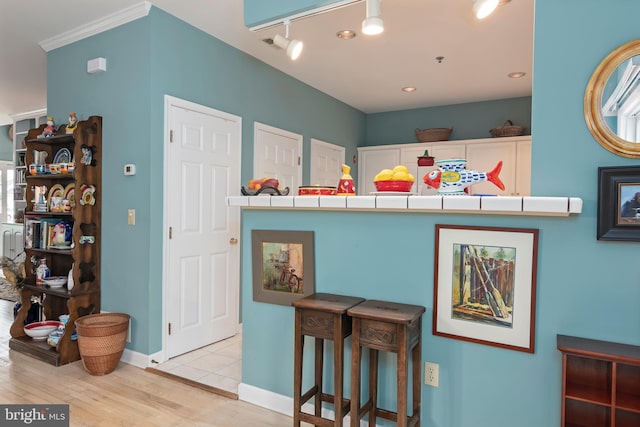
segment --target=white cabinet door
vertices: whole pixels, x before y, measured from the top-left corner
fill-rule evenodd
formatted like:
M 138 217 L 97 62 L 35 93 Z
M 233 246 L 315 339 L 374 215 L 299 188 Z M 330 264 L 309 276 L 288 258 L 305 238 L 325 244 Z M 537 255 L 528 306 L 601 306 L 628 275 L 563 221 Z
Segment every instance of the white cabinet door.
M 431 143 L 425 148 L 429 150 L 429 155 L 434 157 L 436 161 L 451 159 L 464 159 L 466 155 L 466 145 L 462 142 L 450 142 L 446 143 Z M 428 186 L 423 182 L 424 176 L 432 170 L 437 169 L 437 165 L 432 166 L 418 167 L 418 173 L 416 177 L 417 186 L 416 186 L 418 194 L 423 195 L 436 195 L 438 190 Z
M 497 164 L 502 160 L 502 169 L 497 177 L 504 183 L 505 189 L 501 190 L 494 184 L 487 181 L 471 186 L 469 194 L 486 194 L 509 195 L 515 194 L 516 146 L 515 142 L 485 142 L 487 143 L 468 144 L 466 149 L 467 169 L 482 172 L 488 173 L 496 168 Z
M 531 139 L 520 141 L 517 142 L 517 157 L 516 162 L 517 166 L 516 175 L 516 191 L 515 195 L 522 196 L 528 196 L 531 192 L 530 188 L 531 184 Z
M 396 165 L 400 164 L 400 148 L 368 148 L 358 149 L 359 164 L 358 171 L 357 194 L 362 195 L 367 195 L 376 190 L 373 180 L 375 176 L 383 169 L 393 169 Z
M 428 147 L 427 143 L 421 143 L 417 144 L 409 144 L 401 147 L 401 159 L 399 164 L 405 165 L 409 170 L 410 173 L 414 176 L 415 180 L 411 190 L 414 193 L 419 193 L 419 189 L 421 186 L 419 182 L 422 178 L 418 176 L 420 172 L 417 163 L 417 157 L 422 156 Z

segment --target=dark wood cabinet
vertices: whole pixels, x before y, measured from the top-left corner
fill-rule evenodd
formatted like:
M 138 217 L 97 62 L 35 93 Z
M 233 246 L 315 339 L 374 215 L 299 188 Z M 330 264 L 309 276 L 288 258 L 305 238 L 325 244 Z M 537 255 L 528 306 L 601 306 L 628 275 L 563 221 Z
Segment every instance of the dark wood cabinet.
M 557 335 L 557 347 L 562 353 L 563 360 L 562 379 L 562 427 L 640 427 L 640 347 L 631 345 L 568 336 Z
M 34 164 L 34 151 L 46 153 L 47 163 L 64 164 L 66 173 L 29 173 L 26 177 L 25 241 L 26 277 L 20 289 L 21 307 L 11 327 L 10 348 L 55 365 L 63 365 L 80 359 L 79 349 L 73 333 L 75 329 L 75 321 L 78 317 L 100 312 L 100 274 L 102 165 L 102 117 L 92 116 L 86 120 L 80 121 L 72 134 L 65 134 L 65 126 L 60 126 L 56 136 L 41 138 L 45 125 L 30 130 L 25 139 L 27 165 Z M 24 331 L 24 324 L 34 297 L 42 301 L 43 317 L 49 320 L 58 320 L 59 315 L 68 314 L 69 318 L 65 331 L 55 348 L 45 341 L 32 340 Z M 54 223 L 58 220 L 70 226 L 72 246 L 68 247 L 54 247 L 47 243 L 43 232 L 38 244 L 34 243 L 33 223 Z M 68 285 L 56 288 L 37 283 L 35 266 L 32 260 L 44 258 L 52 276 L 68 276 L 70 271 L 74 286 L 70 290 Z M 51 211 L 52 191 L 63 189 L 63 198 L 70 201 L 71 211 Z M 47 206 L 44 210 L 38 209 L 37 202 L 44 198 Z M 38 193 L 37 188 L 47 190 L 42 198 Z M 83 191 L 86 187 L 94 189 L 85 193 L 83 199 Z M 69 170 L 69 160 L 74 164 Z

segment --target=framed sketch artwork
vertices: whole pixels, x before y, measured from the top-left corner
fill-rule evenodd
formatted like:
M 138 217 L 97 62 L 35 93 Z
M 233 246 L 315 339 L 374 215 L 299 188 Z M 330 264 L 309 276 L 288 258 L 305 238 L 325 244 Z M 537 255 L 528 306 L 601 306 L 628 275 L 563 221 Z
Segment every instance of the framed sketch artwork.
M 252 230 L 253 300 L 273 304 L 290 305 L 296 299 L 313 294 L 315 290 L 314 275 L 314 232 L 308 231 Z
M 534 353 L 538 229 L 445 225 L 436 224 L 433 332 L 436 335 L 530 353 Z

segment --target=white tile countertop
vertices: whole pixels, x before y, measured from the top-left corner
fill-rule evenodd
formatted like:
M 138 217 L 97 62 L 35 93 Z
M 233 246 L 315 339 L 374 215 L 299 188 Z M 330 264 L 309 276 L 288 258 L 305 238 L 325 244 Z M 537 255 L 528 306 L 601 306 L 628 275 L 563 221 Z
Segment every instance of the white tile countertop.
M 581 198 L 572 197 L 498 196 L 455 196 L 381 195 L 353 196 L 281 196 L 259 195 L 257 196 L 231 196 L 227 197 L 228 206 L 251 209 L 300 210 L 311 209 L 315 210 L 352 211 L 399 211 L 435 213 L 450 212 L 473 214 L 515 215 L 534 216 L 565 216 L 581 214 L 583 202 Z

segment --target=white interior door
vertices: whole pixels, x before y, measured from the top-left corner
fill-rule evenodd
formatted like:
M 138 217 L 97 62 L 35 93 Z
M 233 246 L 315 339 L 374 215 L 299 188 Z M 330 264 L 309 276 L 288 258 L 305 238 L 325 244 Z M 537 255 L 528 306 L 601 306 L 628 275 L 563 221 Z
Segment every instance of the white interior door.
M 282 190 L 287 186 L 292 194 L 297 194 L 297 190 L 302 181 L 302 170 L 301 161 L 303 136 L 256 122 L 254 126 L 254 178 L 270 177 L 278 179 Z
M 333 186 L 337 186 L 342 175 L 341 165 L 345 163 L 345 148 L 337 145 L 315 139 L 311 139 L 310 154 L 310 185 Z
M 237 194 L 240 182 L 241 118 L 202 106 L 166 96 L 166 106 L 169 140 L 165 152 L 165 209 L 168 235 L 165 240 L 165 264 L 166 268 L 165 301 L 167 323 L 165 348 L 167 357 L 172 357 L 235 335 L 238 329 L 239 253 L 237 242 L 240 230 L 239 210 L 226 206 L 227 195 Z

